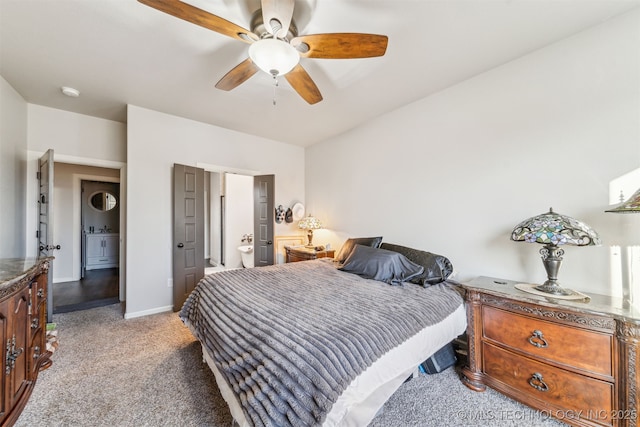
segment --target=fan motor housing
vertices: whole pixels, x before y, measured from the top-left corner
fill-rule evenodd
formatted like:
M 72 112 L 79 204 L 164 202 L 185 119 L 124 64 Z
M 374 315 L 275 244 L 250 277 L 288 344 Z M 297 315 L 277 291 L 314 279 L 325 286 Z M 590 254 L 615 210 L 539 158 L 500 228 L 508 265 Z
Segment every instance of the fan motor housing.
M 268 31 L 264 21 L 262 13 L 262 9 L 258 9 L 253 13 L 251 21 L 250 26 L 251 31 L 261 39 L 274 37 L 275 36 Z M 298 36 L 298 30 L 293 19 L 292 19 L 288 30 L 286 35 L 284 39 L 288 41 Z

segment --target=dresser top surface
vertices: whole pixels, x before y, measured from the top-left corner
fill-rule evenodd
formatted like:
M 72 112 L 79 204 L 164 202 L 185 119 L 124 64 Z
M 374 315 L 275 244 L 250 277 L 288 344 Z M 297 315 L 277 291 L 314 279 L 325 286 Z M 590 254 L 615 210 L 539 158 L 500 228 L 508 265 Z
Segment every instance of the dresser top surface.
M 315 247 L 297 246 L 285 246 L 286 250 L 298 252 L 302 253 L 315 254 L 323 252 L 330 252 L 333 250 L 325 250 L 327 249 L 321 250 L 316 250 Z
M 522 282 L 513 281 L 499 278 L 480 276 L 468 282 L 462 283 L 462 286 L 470 290 L 477 290 L 487 294 L 541 305 L 551 307 L 561 308 L 562 307 L 585 313 L 600 315 L 612 316 L 636 323 L 640 323 L 640 310 L 634 307 L 627 302 L 620 298 L 590 293 L 585 293 L 591 298 L 587 301 L 583 300 L 566 300 L 532 294 L 515 288 L 515 285 Z
M 20 278 L 48 258 L 9 258 L 5 259 L 0 259 L 0 288 L 11 283 L 16 279 Z

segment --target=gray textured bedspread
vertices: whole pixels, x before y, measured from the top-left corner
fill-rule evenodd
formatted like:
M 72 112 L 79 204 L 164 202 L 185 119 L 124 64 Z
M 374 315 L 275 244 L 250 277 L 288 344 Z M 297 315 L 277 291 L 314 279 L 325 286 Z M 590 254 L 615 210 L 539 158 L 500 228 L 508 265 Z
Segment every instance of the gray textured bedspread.
M 226 271 L 204 276 L 182 308 L 180 315 L 212 357 L 218 369 L 236 394 L 248 420 L 256 426 L 303 426 L 320 425 L 338 397 L 351 381 L 382 355 L 426 327 L 444 319 L 464 302 L 458 292 L 445 282 L 428 288 L 408 283 L 401 286 L 391 286 L 337 270 L 330 261 L 316 260 L 266 267 Z

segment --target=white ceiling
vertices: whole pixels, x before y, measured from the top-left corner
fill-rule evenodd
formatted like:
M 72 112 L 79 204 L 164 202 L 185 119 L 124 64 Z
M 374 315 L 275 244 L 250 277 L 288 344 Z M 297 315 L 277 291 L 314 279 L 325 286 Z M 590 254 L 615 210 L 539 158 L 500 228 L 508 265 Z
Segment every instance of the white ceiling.
M 126 122 L 126 103 L 288 143 L 307 146 L 343 132 L 375 117 L 429 95 L 640 6 L 639 0 L 296 0 L 295 18 L 300 34 L 335 32 L 360 32 L 389 35 L 387 54 L 379 58 L 342 60 L 302 59 L 301 63 L 315 81 L 325 100 L 310 106 L 281 78 L 276 93 L 277 104 L 273 105 L 274 90 L 271 76 L 260 72 L 231 92 L 220 91 L 213 86 L 228 71 L 247 57 L 248 45 L 155 10 L 132 0 L 0 0 L 0 73 L 28 102 L 122 122 Z M 259 8 L 259 0 L 188 0 L 192 4 L 246 28 L 252 12 Z M 60 86 L 72 86 L 81 92 L 79 99 L 62 96 Z

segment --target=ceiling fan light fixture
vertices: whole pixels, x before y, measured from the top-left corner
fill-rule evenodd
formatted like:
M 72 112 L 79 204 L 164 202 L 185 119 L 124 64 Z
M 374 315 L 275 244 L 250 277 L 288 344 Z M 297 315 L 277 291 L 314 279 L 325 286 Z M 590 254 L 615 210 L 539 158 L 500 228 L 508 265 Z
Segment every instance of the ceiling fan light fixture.
M 289 72 L 299 63 L 300 57 L 298 51 L 287 42 L 277 39 L 269 38 L 260 40 L 252 44 L 249 48 L 249 56 L 254 63 L 263 71 L 273 76 L 278 76 L 283 75 Z

